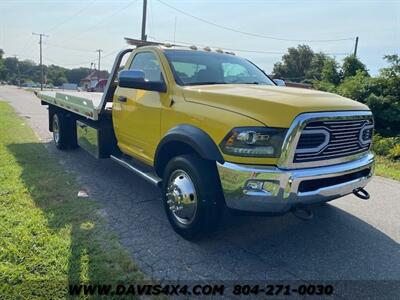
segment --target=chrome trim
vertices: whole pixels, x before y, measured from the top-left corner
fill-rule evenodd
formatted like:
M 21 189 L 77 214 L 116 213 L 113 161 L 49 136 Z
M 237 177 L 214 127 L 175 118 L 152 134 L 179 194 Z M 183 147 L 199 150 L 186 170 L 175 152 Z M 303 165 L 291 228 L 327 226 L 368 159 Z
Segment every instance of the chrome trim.
M 289 211 L 292 207 L 314 203 L 326 202 L 343 196 L 351 193 L 355 189 L 363 187 L 368 183 L 372 176 L 374 171 L 374 157 L 372 153 L 368 152 L 362 157 L 354 161 L 328 166 L 324 166 L 317 168 L 312 168 L 289 170 L 285 170 L 273 166 L 243 165 L 226 162 L 223 164 L 217 163 L 217 167 L 221 182 L 225 199 L 226 205 L 231 208 L 241 210 L 257 212 L 282 213 Z M 299 187 L 302 181 L 315 179 L 332 178 L 364 170 L 370 169 L 369 174 L 351 181 L 321 188 L 313 191 L 299 192 Z M 268 183 L 268 187 L 258 191 L 254 191 L 248 190 L 246 185 L 249 180 L 258 181 L 264 181 Z
M 287 133 L 282 146 L 281 156 L 278 161 L 278 167 L 284 169 L 296 169 L 301 168 L 314 167 L 338 164 L 355 160 L 367 154 L 364 152 L 353 155 L 337 158 L 320 161 L 316 161 L 300 163 L 294 163 L 293 161 L 296 150 L 296 147 L 302 132 L 308 123 L 319 121 L 330 121 L 352 119 L 350 120 L 360 119 L 364 119 L 369 116 L 372 120 L 372 115 L 371 111 L 343 111 L 339 112 L 326 112 L 304 113 L 297 116 L 292 123 Z
M 365 130 L 373 129 L 374 127 L 374 125 L 366 125 L 362 128 L 361 129 L 359 135 L 359 140 L 360 144 L 365 145 L 371 142 L 372 140 L 372 135 L 371 133 L 371 138 L 367 140 L 363 140 L 363 138 L 362 137 Z
M 145 172 L 134 166 L 128 162 L 122 159 L 116 157 L 112 155 L 110 155 L 110 158 L 122 166 L 133 172 L 141 177 L 154 185 L 159 186 L 160 182 L 161 184 L 161 179 L 154 174 L 151 174 L 147 172 Z
M 100 145 L 99 138 L 98 129 L 87 125 L 87 124 L 79 120 L 76 121 L 77 137 L 77 142 L 80 147 L 85 150 L 92 155 L 97 158 L 100 158 Z
M 319 152 L 325 148 L 328 144 L 330 135 L 328 131 L 324 129 L 313 129 L 311 130 L 305 130 L 302 132 L 302 136 L 304 134 L 317 134 L 319 133 L 324 135 L 325 137 L 325 141 L 318 146 L 313 148 L 307 148 L 297 149 L 296 148 L 295 153 L 315 153 Z
M 167 196 L 167 204 L 172 214 L 176 221 L 184 225 L 190 224 L 194 221 L 197 210 L 198 204 L 198 198 L 195 186 L 192 180 L 188 174 L 182 170 L 178 169 L 173 171 L 168 180 L 166 198 Z
M 53 139 L 57 145 L 58 142 L 59 144 L 60 138 L 59 122 L 58 117 L 56 113 L 53 117 L 52 127 L 53 135 Z

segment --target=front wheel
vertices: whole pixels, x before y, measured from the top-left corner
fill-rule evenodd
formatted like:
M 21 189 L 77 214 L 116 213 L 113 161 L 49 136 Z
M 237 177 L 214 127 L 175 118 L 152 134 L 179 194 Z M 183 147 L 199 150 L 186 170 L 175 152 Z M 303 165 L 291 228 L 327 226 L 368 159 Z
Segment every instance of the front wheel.
M 163 195 L 164 207 L 169 221 L 175 231 L 180 235 L 186 239 L 192 240 L 200 237 L 204 234 L 216 230 L 223 208 L 223 202 L 221 190 L 216 168 L 215 162 L 204 160 L 195 155 L 184 155 L 175 157 L 167 164 L 163 178 Z

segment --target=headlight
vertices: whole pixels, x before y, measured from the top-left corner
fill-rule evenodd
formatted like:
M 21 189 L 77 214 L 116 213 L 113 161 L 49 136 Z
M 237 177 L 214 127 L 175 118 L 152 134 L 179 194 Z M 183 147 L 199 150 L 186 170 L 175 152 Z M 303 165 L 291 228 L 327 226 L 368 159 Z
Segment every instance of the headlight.
M 234 128 L 223 140 L 220 145 L 222 152 L 229 155 L 251 157 L 280 157 L 281 148 L 287 129 L 262 127 L 241 127 L 239 128 Z

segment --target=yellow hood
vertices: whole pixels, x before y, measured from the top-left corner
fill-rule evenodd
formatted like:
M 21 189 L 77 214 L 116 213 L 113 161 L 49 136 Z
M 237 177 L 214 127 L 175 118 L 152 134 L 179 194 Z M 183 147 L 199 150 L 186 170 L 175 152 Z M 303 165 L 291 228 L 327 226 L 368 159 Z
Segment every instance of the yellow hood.
M 184 87 L 183 92 L 186 100 L 216 107 L 224 109 L 248 116 L 261 122 L 270 127 L 279 127 L 288 128 L 295 117 L 300 114 L 305 112 L 328 111 L 363 110 L 370 110 L 367 106 L 358 102 L 334 94 L 313 90 L 297 88 L 260 85 L 226 84 L 228 85 L 215 85 L 193 86 Z

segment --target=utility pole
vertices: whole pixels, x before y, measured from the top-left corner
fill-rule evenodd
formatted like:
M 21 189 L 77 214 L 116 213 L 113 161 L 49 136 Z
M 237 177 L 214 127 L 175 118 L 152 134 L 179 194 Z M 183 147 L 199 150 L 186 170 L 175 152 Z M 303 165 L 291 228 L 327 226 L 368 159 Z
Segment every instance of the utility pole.
M 39 36 L 40 54 L 40 58 L 41 76 L 41 91 L 43 90 L 44 76 L 43 62 L 42 57 L 42 45 L 43 37 L 47 37 L 49 36 L 42 33 L 32 33 L 32 35 L 36 35 Z
M 357 52 L 358 46 L 359 37 L 357 36 L 355 41 L 354 56 L 355 58 L 357 56 Z
M 16 61 L 17 74 L 18 78 L 17 80 L 18 82 L 18 86 L 20 89 L 21 85 L 20 72 L 19 64 L 18 60 L 17 55 L 14 55 L 14 57 Z
M 143 0 L 143 7 L 142 22 L 142 26 L 141 39 L 142 41 L 146 41 L 147 40 L 146 29 L 146 24 L 147 6 L 147 0 Z
M 101 56 L 101 52 L 104 50 L 99 49 L 95 51 L 98 52 L 99 56 L 98 57 L 98 70 L 101 71 L 100 66 Z

